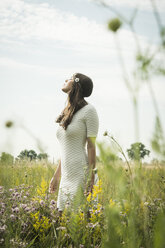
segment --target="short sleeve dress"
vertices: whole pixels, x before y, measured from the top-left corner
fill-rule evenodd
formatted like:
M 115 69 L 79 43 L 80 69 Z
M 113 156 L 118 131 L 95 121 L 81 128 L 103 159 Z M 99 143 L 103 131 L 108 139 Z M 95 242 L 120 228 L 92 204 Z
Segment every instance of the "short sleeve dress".
M 81 108 L 74 114 L 71 122 L 65 131 L 62 126 L 59 125 L 58 130 L 57 128 L 56 136 L 59 141 L 61 150 L 61 177 L 58 194 L 57 201 L 57 206 L 58 210 L 64 210 L 66 203 L 70 203 L 70 200 L 72 200 L 80 186 L 81 186 L 83 190 L 85 189 L 86 177 L 89 167 L 88 162 L 88 158 L 86 148 L 85 146 L 87 137 L 97 137 L 99 126 L 99 120 L 97 112 L 95 108 L 91 103 L 87 102 L 88 104 Z M 95 174 L 95 183 L 96 183 L 99 175 Z

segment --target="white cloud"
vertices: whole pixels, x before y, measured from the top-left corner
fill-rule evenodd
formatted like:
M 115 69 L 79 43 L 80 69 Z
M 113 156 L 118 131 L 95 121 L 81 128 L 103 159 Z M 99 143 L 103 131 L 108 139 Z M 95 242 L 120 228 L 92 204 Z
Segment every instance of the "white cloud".
M 111 61 L 113 67 L 113 71 L 117 73 L 119 67 L 117 59 L 117 51 L 113 34 L 107 30 L 106 24 L 98 24 L 97 22 L 88 20 L 86 17 L 78 17 L 69 12 L 62 11 L 46 3 L 42 4 L 27 3 L 21 0 L 8 0 L 0 2 L 1 13 L 0 26 L 1 24 L 0 33 L 0 38 L 3 44 L 4 44 L 12 49 L 12 45 L 21 47 L 25 46 L 25 49 L 30 49 L 33 40 L 38 41 L 38 46 L 37 51 L 41 50 L 39 42 L 51 42 L 57 47 L 61 48 L 61 46 L 68 50 L 72 50 L 82 59 L 88 59 L 93 62 L 89 64 L 91 70 L 95 70 L 97 64 L 100 60 L 107 61 Z M 125 58 L 125 62 L 129 67 L 133 66 L 135 46 L 134 38 L 131 31 L 122 28 L 118 34 L 123 55 Z M 1 65 L 11 66 L 15 67 L 34 69 L 48 75 L 56 75 L 64 71 L 57 66 L 55 71 L 54 66 L 44 66 L 29 64 L 17 61 L 10 58 L 2 58 L 0 61 Z M 149 45 L 146 37 L 138 35 L 137 36 L 143 49 Z M 69 74 L 71 67 L 64 68 L 65 72 Z M 103 73 L 102 69 L 100 69 L 100 73 Z
M 69 44 L 74 44 L 76 50 L 77 46 L 79 51 L 82 50 L 82 46 L 85 45 L 85 50 L 87 44 L 90 45 L 90 49 L 93 49 L 99 51 L 98 46 L 100 49 L 101 45 L 104 49 L 111 49 L 111 53 L 115 48 L 114 43 L 113 36 L 111 32 L 107 30 L 106 24 L 99 24 L 94 21 L 89 20 L 85 17 L 80 17 L 68 12 L 60 10 L 47 4 L 41 4 L 27 3 L 21 0 L 6 0 L 0 2 L 1 13 L 0 26 L 1 24 L 0 32 L 1 40 L 8 39 L 16 39 L 24 41 L 27 41 L 31 39 L 42 40 L 46 40 L 63 41 Z M 120 32 L 122 40 L 123 48 L 129 50 L 132 45 L 134 44 L 131 32 L 123 29 Z M 138 36 L 141 41 L 145 43 L 146 42 L 144 37 Z M 81 43 L 81 49 L 78 48 Z

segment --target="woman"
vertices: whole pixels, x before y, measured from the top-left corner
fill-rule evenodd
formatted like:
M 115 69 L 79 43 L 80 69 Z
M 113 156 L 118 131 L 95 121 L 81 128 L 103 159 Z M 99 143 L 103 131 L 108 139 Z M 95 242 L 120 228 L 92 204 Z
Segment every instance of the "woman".
M 96 156 L 95 143 L 98 132 L 99 124 L 99 120 L 97 112 L 94 106 L 85 100 L 84 97 L 88 97 L 91 95 L 93 88 L 93 83 L 91 79 L 87 76 L 83 74 L 79 73 L 75 73 L 69 80 L 65 80 L 62 91 L 68 94 L 67 105 L 55 121 L 59 124 L 56 135 L 60 143 L 61 147 L 61 158 L 58 166 L 49 186 L 49 192 L 52 193 L 56 191 L 59 187 L 57 202 L 57 209 L 61 214 L 67 203 L 70 203 L 70 199 L 72 200 L 80 186 L 81 186 L 85 193 L 92 192 L 93 186 L 96 182 L 96 176 L 98 180 L 98 175 L 94 173 L 94 171 L 96 160 Z M 86 154 L 85 147 L 86 143 L 87 145 L 88 155 Z

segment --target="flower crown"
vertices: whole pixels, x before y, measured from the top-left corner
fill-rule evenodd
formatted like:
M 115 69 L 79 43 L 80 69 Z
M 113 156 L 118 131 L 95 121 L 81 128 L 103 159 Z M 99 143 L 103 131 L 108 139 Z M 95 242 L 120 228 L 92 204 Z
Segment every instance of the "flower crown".
M 79 78 L 75 78 L 74 82 L 75 80 L 75 82 L 79 82 Z

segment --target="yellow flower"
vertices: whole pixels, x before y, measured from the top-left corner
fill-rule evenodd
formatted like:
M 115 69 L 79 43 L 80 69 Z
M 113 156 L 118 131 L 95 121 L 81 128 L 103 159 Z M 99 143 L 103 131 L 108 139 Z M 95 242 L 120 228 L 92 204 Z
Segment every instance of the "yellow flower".
M 115 205 L 115 203 L 112 199 L 112 197 L 109 201 L 109 203 L 110 207 L 116 206 Z
M 91 197 L 92 195 L 90 191 L 87 197 L 87 201 L 90 202 L 91 201 Z
M 97 216 L 95 215 L 95 211 L 92 207 L 91 217 L 88 219 L 90 219 L 90 223 L 91 222 L 94 224 L 97 220 Z
M 38 195 L 45 196 L 47 188 L 48 188 L 47 182 L 45 181 L 44 177 L 42 177 L 41 186 L 39 187 L 38 185 L 37 190 Z
M 81 211 L 79 215 L 80 221 L 84 221 L 84 213 L 82 212 Z
M 40 212 L 39 211 L 35 213 L 36 214 L 31 213 L 31 217 L 34 219 L 35 223 L 34 222 L 33 226 L 37 232 L 39 230 L 40 232 L 44 232 L 43 231 L 48 229 L 51 225 L 51 223 L 49 223 L 49 218 L 48 218 L 45 216 L 40 216 Z
M 102 183 L 101 179 L 99 179 L 97 184 L 95 185 L 93 185 L 93 190 L 92 199 L 94 200 L 97 196 L 98 195 L 102 192 L 102 186 L 101 188 Z

